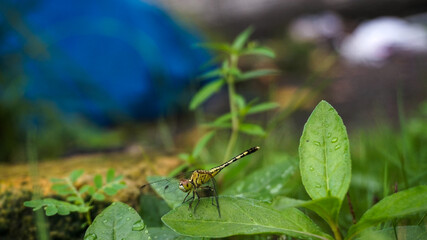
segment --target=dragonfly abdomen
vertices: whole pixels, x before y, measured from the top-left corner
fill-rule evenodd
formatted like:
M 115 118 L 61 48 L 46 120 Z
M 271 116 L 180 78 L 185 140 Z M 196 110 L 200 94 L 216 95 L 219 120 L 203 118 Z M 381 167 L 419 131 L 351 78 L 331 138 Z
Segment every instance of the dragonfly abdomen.
M 217 167 L 210 169 L 209 172 L 212 177 L 216 176 L 221 170 L 229 165 L 234 162 L 240 159 L 241 158 L 246 156 L 258 150 L 259 149 L 258 145 L 257 147 L 253 147 L 245 151 L 221 165 Z

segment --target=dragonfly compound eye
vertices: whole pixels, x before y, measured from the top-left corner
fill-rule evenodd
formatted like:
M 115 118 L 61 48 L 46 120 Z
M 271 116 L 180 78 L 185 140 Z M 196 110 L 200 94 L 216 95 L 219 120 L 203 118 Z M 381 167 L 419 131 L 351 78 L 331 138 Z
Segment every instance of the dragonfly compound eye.
M 188 180 L 185 180 L 181 181 L 179 185 L 179 189 L 184 192 L 188 192 L 191 188 L 191 185 L 189 181 Z

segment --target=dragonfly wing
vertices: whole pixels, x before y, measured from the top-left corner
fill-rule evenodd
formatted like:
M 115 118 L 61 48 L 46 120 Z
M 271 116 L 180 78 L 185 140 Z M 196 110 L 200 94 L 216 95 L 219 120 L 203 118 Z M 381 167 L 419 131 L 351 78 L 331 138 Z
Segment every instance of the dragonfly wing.
M 149 177 L 146 178 L 150 182 L 147 184 L 144 185 L 146 186 L 150 186 L 158 195 L 162 197 L 171 208 L 174 208 L 182 204 L 182 202 L 186 194 L 187 193 L 185 193 L 178 189 L 179 184 L 179 180 L 174 178 L 169 178 L 157 176 L 153 176 Z

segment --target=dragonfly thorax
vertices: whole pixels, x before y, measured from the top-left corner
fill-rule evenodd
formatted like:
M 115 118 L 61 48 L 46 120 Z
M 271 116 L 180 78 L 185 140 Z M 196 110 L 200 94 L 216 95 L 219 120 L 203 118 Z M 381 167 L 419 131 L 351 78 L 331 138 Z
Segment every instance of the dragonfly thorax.
M 184 179 L 180 181 L 179 185 L 179 189 L 184 192 L 187 192 L 191 190 L 192 188 L 193 190 L 193 183 L 192 185 L 191 180 L 185 179 Z

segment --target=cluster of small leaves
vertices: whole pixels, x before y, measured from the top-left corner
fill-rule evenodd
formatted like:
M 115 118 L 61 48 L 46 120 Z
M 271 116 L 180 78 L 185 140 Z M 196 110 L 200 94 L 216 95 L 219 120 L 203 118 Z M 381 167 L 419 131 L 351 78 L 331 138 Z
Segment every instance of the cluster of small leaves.
M 90 209 L 94 200 L 102 201 L 105 199 L 105 195 L 112 196 L 116 194 L 120 190 L 126 187 L 125 183 L 122 180 L 124 176 L 115 176 L 115 172 L 114 169 L 109 169 L 106 176 L 105 183 L 101 175 L 95 175 L 93 182 L 93 185 L 86 184 L 78 188 L 75 185 L 77 181 L 83 174 L 83 170 L 75 170 L 67 178 L 55 178 L 51 179 L 52 184 L 52 190 L 67 200 L 65 201 L 50 198 L 42 199 L 35 199 L 24 203 L 24 206 L 31 207 L 35 211 L 43 207 L 48 217 L 56 214 L 63 215 L 67 215 L 71 212 L 87 213 Z M 86 202 L 85 199 L 89 199 L 85 196 L 90 196 L 90 200 Z
M 249 38 L 253 31 L 253 28 L 248 28 L 236 37 L 232 44 L 224 43 L 213 43 L 201 44 L 201 46 L 221 53 L 219 58 L 222 60 L 222 64 L 218 67 L 200 76 L 201 81 L 207 80 L 209 81 L 195 94 L 190 103 L 190 109 L 194 110 L 202 104 L 221 89 L 224 85 L 228 85 L 230 98 L 229 101 L 236 107 L 235 111 L 230 107 L 230 112 L 218 117 L 213 121 L 202 125 L 210 130 L 199 140 L 191 154 L 184 154 L 180 156 L 183 160 L 192 162 L 214 135 L 217 130 L 233 128 L 232 123 L 233 118 L 238 121 L 238 131 L 246 134 L 258 136 L 265 136 L 266 133 L 260 125 L 245 122 L 246 116 L 271 110 L 277 108 L 278 104 L 274 102 L 269 102 L 257 103 L 257 99 L 247 102 L 244 97 L 229 89 L 234 89 L 235 83 L 270 75 L 278 74 L 277 69 L 259 69 L 243 72 L 238 68 L 239 57 L 249 55 L 262 56 L 272 58 L 276 57 L 274 52 L 268 48 L 260 46 L 255 42 L 248 42 Z

